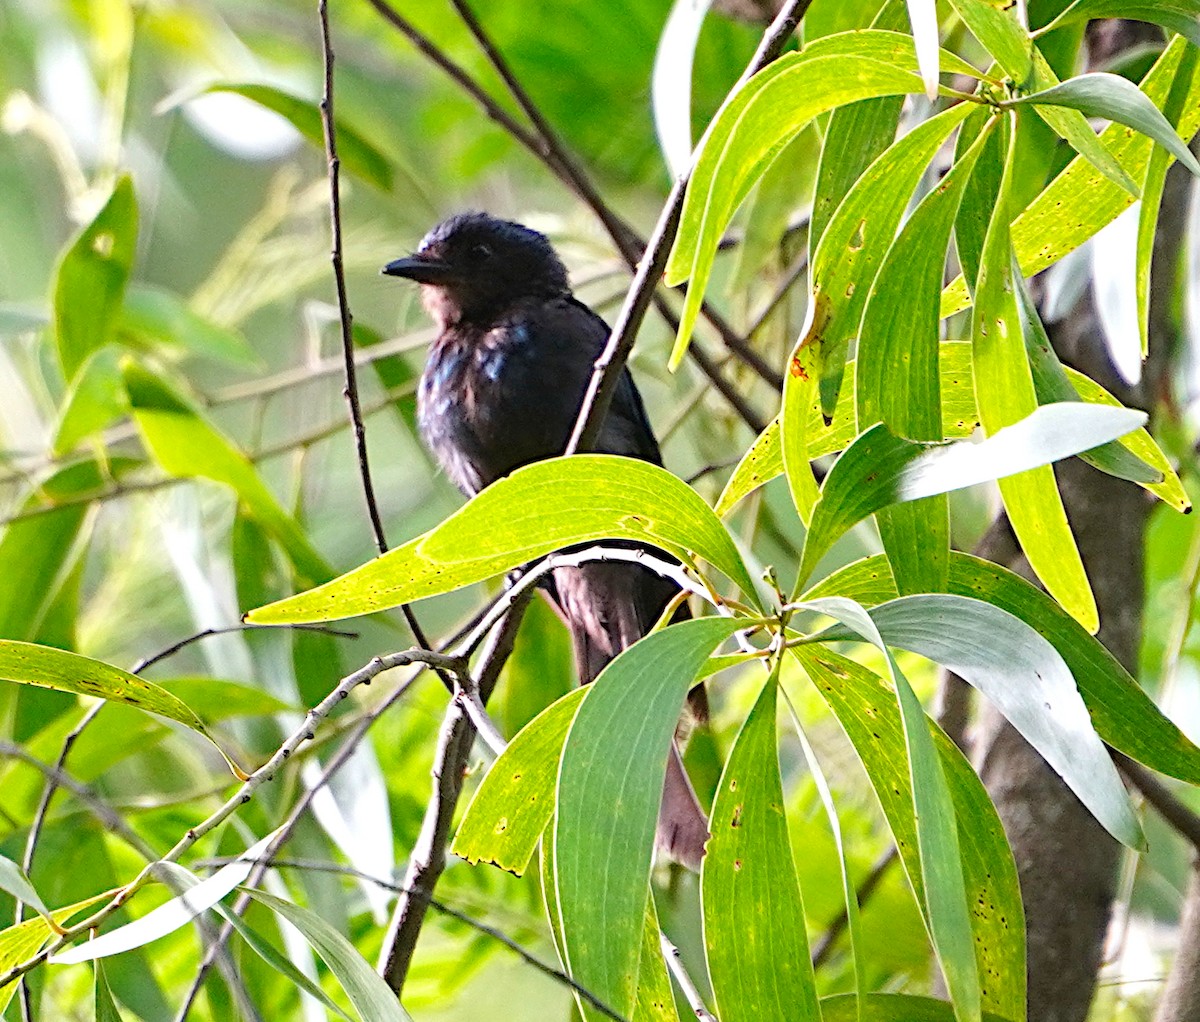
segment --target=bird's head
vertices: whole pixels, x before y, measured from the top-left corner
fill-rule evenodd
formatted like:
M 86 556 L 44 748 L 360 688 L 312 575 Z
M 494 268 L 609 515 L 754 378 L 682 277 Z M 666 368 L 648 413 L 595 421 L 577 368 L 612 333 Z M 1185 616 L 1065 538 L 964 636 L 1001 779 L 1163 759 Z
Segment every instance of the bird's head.
M 435 226 L 423 239 L 414 255 L 393 261 L 383 268 L 383 274 L 411 279 L 422 284 L 423 299 L 427 309 L 442 327 L 461 322 L 487 322 L 522 298 L 548 297 L 569 292 L 566 270 L 544 235 L 514 222 L 499 220 L 481 212 L 460 213 Z

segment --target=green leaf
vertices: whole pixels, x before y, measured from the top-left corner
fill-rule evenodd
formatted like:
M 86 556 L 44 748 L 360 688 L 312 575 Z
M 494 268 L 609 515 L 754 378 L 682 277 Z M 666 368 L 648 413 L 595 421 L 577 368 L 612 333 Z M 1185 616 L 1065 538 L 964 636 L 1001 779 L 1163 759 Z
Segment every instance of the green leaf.
M 1082 400 L 1053 349 L 1027 285 L 1014 261 L 1013 278 L 1022 317 L 1022 329 L 1036 393 L 1039 404 Z M 1132 452 L 1121 439 L 1081 453 L 1079 457 L 1101 471 L 1148 487 L 1165 482 L 1165 473 Z
M 284 548 L 297 571 L 306 581 L 319 582 L 330 577 L 334 572 L 312 545 L 299 525 L 283 508 L 260 478 L 249 459 L 163 380 L 139 364 L 128 360 L 123 367 L 124 380 L 135 422 L 151 455 L 167 474 L 180 478 L 205 478 L 232 488 L 246 509 Z
M 943 342 L 939 359 L 940 385 L 942 400 L 942 437 L 963 438 L 971 436 L 978 424 L 974 401 L 969 342 Z M 748 494 L 785 471 L 781 449 L 779 419 L 769 424 L 746 452 L 732 474 L 717 502 L 715 512 L 723 517 Z M 824 422 L 815 397 L 810 402 L 807 431 L 809 458 L 815 458 L 841 451 L 851 443 L 857 434 L 855 406 L 856 360 L 846 362 L 847 386 L 840 391 L 837 405 L 829 424 Z
M 943 440 L 940 383 L 939 296 L 951 233 L 966 186 L 991 131 L 985 129 L 936 187 L 918 205 L 891 246 L 875 280 L 863 318 L 857 351 L 856 399 L 859 428 L 881 421 L 894 433 L 918 441 Z M 944 590 L 950 535 L 948 503 L 944 495 L 880 510 L 876 515 L 881 537 L 902 592 L 935 592 Z
M 1144 849 L 1145 839 L 1126 790 L 1105 747 L 1096 732 L 1069 668 L 1051 643 L 1017 616 L 982 600 L 949 594 L 908 596 L 876 606 L 869 613 L 886 643 L 933 660 L 979 689 L 1058 774 L 1095 817 L 1118 840 L 1134 849 Z M 854 639 L 844 627 L 823 632 L 821 638 Z
M 1158 772 L 1192 784 L 1200 784 L 1200 750 L 1161 711 L 1106 648 L 1075 621 L 1046 593 L 1002 566 L 956 551 L 950 557 L 949 592 L 986 601 L 1024 620 L 1059 651 L 1071 671 L 1099 736 L 1108 744 Z M 806 599 L 827 595 L 844 595 L 870 606 L 896 598 L 897 593 L 886 559 L 879 555 L 843 567 L 804 595 Z
M 943 445 L 920 444 L 897 437 L 880 423 L 866 431 L 840 456 L 826 478 L 805 544 L 799 577 L 803 582 L 835 540 L 854 524 L 883 507 L 908 500 L 914 500 L 1013 475 L 1067 457 L 1128 432 L 1146 420 L 1143 413 L 1097 405 L 1064 403 L 1040 407 L 1026 418 L 978 444 L 966 440 Z
M 40 307 L 15 302 L 0 302 L 0 336 L 18 335 L 40 330 L 51 321 L 50 315 Z
M 1112 221 L 1134 201 L 1132 195 L 1095 169 L 1086 159 L 1079 157 L 1057 176 L 1012 224 L 1012 239 L 1024 276 L 1031 277 L 1068 254 Z M 1178 38 L 1170 43 L 1141 84 L 1142 91 L 1160 108 L 1165 105 L 1178 74 L 1186 80 L 1187 93 L 1177 125 L 1177 134 L 1189 141 L 1200 126 L 1200 81 L 1194 64 L 1180 65 L 1186 43 Z M 1153 140 L 1123 125 L 1110 123 L 1099 139 L 1132 178 L 1143 179 L 1153 150 Z M 943 291 L 941 312 L 944 318 L 971 305 L 965 281 L 960 276 Z
M 906 0 L 918 62 L 925 87 L 926 96 L 931 102 L 937 97 L 939 70 L 939 28 L 935 0 Z
M 647 899 L 647 911 L 643 932 L 639 967 L 637 995 L 631 1022 L 679 1022 L 672 985 L 660 941 L 660 929 L 653 897 Z
M 492 766 L 476 790 L 454 839 L 451 851 L 472 863 L 487 862 L 517 875 L 523 875 L 542 835 L 553 816 L 562 747 L 586 690 L 580 687 L 551 704 L 519 732 Z
M 921 91 L 911 37 L 875 29 L 819 39 L 799 53 L 785 55 L 741 87 L 714 120 L 688 184 L 680 227 L 665 274 L 670 285 L 691 279 L 670 364 L 675 368 L 685 352 L 710 274 L 721 235 L 753 185 L 786 144 L 813 118 L 833 108 L 868 98 Z M 956 70 L 964 63 L 952 57 Z
M 195 312 L 177 295 L 158 288 L 139 286 L 130 288 L 126 296 L 120 323 L 121 331 L 144 341 L 149 340 L 179 347 L 187 353 L 242 367 L 261 367 L 264 361 L 241 333 L 218 325 Z
M 103 208 L 66 251 L 58 264 L 53 285 L 53 303 L 55 334 L 59 362 L 65 379 L 69 382 L 86 359 L 112 339 L 136 250 L 138 213 L 131 177 L 124 175 L 118 181 Z
M 923 708 L 864 607 L 841 596 L 802 603 L 799 608 L 830 616 L 873 645 L 884 655 L 896 694 L 907 757 L 919 859 L 919 871 L 923 881 L 927 926 L 959 1022 L 978 1022 L 981 1015 L 982 991 L 973 947 L 972 930 L 955 808 L 946 775 L 946 769 L 932 734 L 940 729 L 926 717 Z
M 282 116 L 289 121 L 302 136 L 320 150 L 324 150 L 324 135 L 318 106 L 313 102 L 268 85 L 252 83 L 243 84 L 221 83 L 209 87 L 206 92 L 225 92 L 240 95 Z M 335 117 L 335 125 L 339 160 L 343 168 L 384 192 L 391 192 L 393 184 L 393 167 L 387 156 L 363 135 L 347 124 L 343 117 Z
M 1200 165 L 1163 114 L 1138 87 L 1123 77 L 1109 73 L 1098 72 L 1080 75 L 1053 87 L 1010 101 L 1009 106 L 1031 105 L 1038 106 L 1052 105 L 1074 109 L 1090 117 L 1104 118 L 1130 126 L 1157 142 L 1183 163 L 1195 175 L 1200 176 Z
M 1111 18 L 1125 18 L 1159 24 L 1183 36 L 1196 45 L 1200 47 L 1200 0 L 1155 0 L 1151 2 L 1140 2 L 1136 0 L 1076 0 L 1049 25 L 1042 29 L 1039 34 L 1044 34 L 1071 22 Z
M 1004 172 L 985 240 L 975 290 L 971 330 L 976 399 L 984 431 L 990 436 L 1037 410 L 1038 402 L 1026 350 L 1022 318 L 1014 276 L 1010 223 L 1009 195 L 1013 183 L 1015 146 L 1011 137 Z M 1048 466 L 1000 480 L 1000 490 L 1010 522 L 1035 573 L 1055 598 L 1093 633 L 1100 626 L 1095 601 L 1058 492 L 1053 470 Z
M 820 1019 L 801 896 L 787 826 L 776 742 L 776 698 L 778 667 L 769 676 L 732 749 L 721 778 L 712 812 L 712 835 L 703 864 L 701 887 L 708 969 L 719 1016 L 726 1022 L 756 1022 L 763 1019 Z
M 249 684 L 210 677 L 181 677 L 162 680 L 160 684 L 187 704 L 199 717 L 210 723 L 235 717 L 266 716 L 287 712 L 302 712 L 300 707 L 287 703 L 264 691 Z
M 961 103 L 917 126 L 875 160 L 841 202 L 813 255 L 811 297 L 803 344 L 818 346 L 822 412 L 832 417 L 839 390 L 848 342 L 858 336 L 861 320 L 878 270 L 894 240 L 909 199 L 928 166 L 949 135 L 969 115 L 972 105 Z
M 94 992 L 94 1014 L 95 1022 L 121 1022 L 121 1016 L 108 985 L 104 972 L 103 964 L 97 960 L 95 967 Z
M 865 998 L 862 1007 L 862 1015 L 858 1014 L 859 1006 L 856 996 L 852 994 L 841 994 L 822 998 L 820 1003 L 823 1022 L 954 1022 L 955 1017 L 953 1007 L 946 1001 L 918 995 L 871 993 Z M 1010 1022 L 1018 1016 L 1007 1016 L 985 1012 L 983 1016 L 984 1022 Z
M 22 641 L 0 640 L 0 677 L 8 681 L 123 703 L 173 720 L 215 742 L 202 721 L 184 702 L 164 689 L 109 664 L 60 649 Z
M 1025 967 L 1024 914 L 1015 864 L 997 814 L 975 771 L 951 742 L 930 722 L 954 805 L 968 902 L 977 974 L 980 980 L 982 1007 L 1012 1021 L 1025 1019 Z M 884 812 L 927 927 L 929 916 L 919 854 L 913 796 L 904 731 L 894 689 L 881 676 L 825 647 L 803 646 L 791 649 L 828 704 L 854 746 Z M 888 572 L 886 559 L 880 554 L 875 560 Z M 942 1005 L 947 1018 L 953 1017 L 949 1005 Z
M 261 890 L 244 888 L 245 892 L 295 927 L 323 960 L 342 986 L 361 1018 L 375 1022 L 408 1022 L 409 1018 L 394 993 L 347 939 L 316 913 Z
M 250 612 L 245 620 L 256 623 L 289 623 L 335 619 L 377 611 L 481 581 L 565 547 L 602 539 L 624 539 L 656 546 L 688 561 L 690 550 L 719 569 L 753 598 L 754 585 L 727 531 L 698 494 L 666 470 L 643 461 L 608 455 L 588 455 L 544 460 L 525 467 L 489 486 L 436 528 L 324 586 Z
M 629 1016 L 635 1000 L 642 933 L 648 894 L 653 840 L 669 748 L 688 689 L 715 646 L 733 634 L 740 622 L 726 618 L 705 618 L 679 623 L 646 637 L 620 654 L 588 689 L 567 737 L 559 773 L 554 841 L 556 887 L 567 961 L 571 975 L 621 1015 Z M 585 1017 L 594 1013 L 585 1005 Z
M 0 889 L 32 908 L 44 917 L 50 915 L 47 908 L 20 865 L 5 856 L 0 855 Z
M 83 440 L 95 435 L 122 418 L 128 411 L 128 400 L 123 384 L 120 365 L 123 354 L 115 345 L 106 344 L 88 355 L 78 368 L 70 383 L 62 404 L 60 416 L 52 447 L 52 453 L 59 458 L 71 451 Z
M 45 918 L 39 916 L 0 931 L 0 973 L 4 973 L 34 956 L 55 936 L 54 931 Z M 108 891 L 51 912 L 50 916 L 58 926 L 64 926 L 79 912 L 111 897 L 116 891 Z M 6 986 L 0 988 L 0 1014 L 7 1007 L 17 989 L 18 981 L 14 981 Z
M 318 1001 L 328 1010 L 346 1019 L 352 1019 L 317 983 L 306 975 L 283 953 L 261 934 L 248 925 L 239 914 L 219 903 L 213 906 L 222 917 L 243 939 L 251 949 L 292 984 Z

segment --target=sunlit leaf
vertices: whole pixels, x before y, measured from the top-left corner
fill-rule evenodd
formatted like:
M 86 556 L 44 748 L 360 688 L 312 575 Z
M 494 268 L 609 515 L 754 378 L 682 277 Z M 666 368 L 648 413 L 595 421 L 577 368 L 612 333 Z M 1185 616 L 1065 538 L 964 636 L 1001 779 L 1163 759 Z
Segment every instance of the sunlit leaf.
M 655 128 L 660 147 L 672 176 L 678 177 L 685 173 L 690 163 L 692 151 L 691 113 L 692 66 L 696 44 L 711 0 L 675 0 L 663 29 L 656 52 L 651 81 L 651 97 Z
M 22 867 L 6 856 L 0 855 L 0 890 L 5 891 L 16 899 L 31 907 L 44 917 L 49 917 L 49 912 L 41 898 L 31 883 Z
M 664 469 L 642 461 L 608 455 L 587 455 L 544 460 L 520 469 L 485 489 L 435 529 L 319 588 L 250 612 L 246 620 L 259 624 L 327 620 L 363 614 L 453 590 L 494 576 L 562 548 L 602 538 L 632 540 L 664 549 L 677 556 L 690 559 L 689 550 L 716 566 L 750 595 L 754 585 L 727 531 L 698 494 Z
M 519 732 L 489 770 L 474 795 L 455 837 L 451 851 L 472 863 L 484 861 L 519 875 L 523 874 L 542 834 L 552 818 L 562 746 L 586 690 L 581 687 L 554 702 Z

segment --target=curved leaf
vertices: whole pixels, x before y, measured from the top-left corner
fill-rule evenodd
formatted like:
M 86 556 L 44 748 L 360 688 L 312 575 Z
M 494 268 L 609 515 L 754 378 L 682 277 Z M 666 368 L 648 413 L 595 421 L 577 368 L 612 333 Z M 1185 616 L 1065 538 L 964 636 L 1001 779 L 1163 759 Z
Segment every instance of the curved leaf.
M 733 634 L 740 624 L 729 618 L 703 618 L 678 624 L 651 634 L 620 654 L 588 689 L 567 736 L 560 767 L 554 835 L 555 877 L 566 959 L 572 976 L 620 1014 L 628 1017 L 636 997 L 638 967 L 649 886 L 652 846 L 669 748 L 687 692 L 715 646 Z
M 540 461 L 520 469 L 484 490 L 433 530 L 323 586 L 250 612 L 245 619 L 256 623 L 284 623 L 327 620 L 374 612 L 485 580 L 564 547 L 600 539 L 631 540 L 661 548 L 681 558 L 689 558 L 689 550 L 716 566 L 751 596 L 755 591 L 752 581 L 727 531 L 698 494 L 664 469 L 640 460 L 608 455 L 581 455 Z
M 651 98 L 655 129 L 668 168 L 673 178 L 682 176 L 690 165 L 692 152 L 691 111 L 692 69 L 695 49 L 711 0 L 675 0 L 663 29 L 656 51 L 651 81 Z
M 928 594 L 903 597 L 874 607 L 869 613 L 886 643 L 928 658 L 963 678 L 983 693 L 1062 778 L 1094 816 L 1117 840 L 1135 849 L 1144 848 L 1144 836 L 1121 779 L 1095 729 L 1068 666 L 1049 641 L 1015 615 L 984 601 L 950 594 Z M 823 632 L 821 638 L 855 638 L 844 626 Z
M 815 983 L 806 933 L 804 910 L 787 827 L 776 740 L 777 669 L 772 671 L 736 740 L 720 780 L 712 811 L 712 835 L 703 864 L 701 884 L 705 938 L 709 974 L 719 1016 L 726 1022 L 758 1022 L 764 1018 L 820 1020 Z

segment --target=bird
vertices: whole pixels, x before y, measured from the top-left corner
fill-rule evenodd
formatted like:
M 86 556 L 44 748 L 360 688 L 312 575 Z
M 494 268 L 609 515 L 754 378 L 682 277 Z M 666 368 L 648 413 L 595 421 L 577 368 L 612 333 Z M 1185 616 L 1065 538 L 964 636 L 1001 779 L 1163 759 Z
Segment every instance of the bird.
M 419 283 L 423 305 L 437 328 L 418 387 L 417 416 L 422 439 L 451 481 L 469 498 L 522 466 L 564 453 L 591 375 L 611 331 L 603 319 L 572 294 L 565 266 L 545 235 L 518 223 L 475 211 L 455 214 L 429 230 L 413 254 L 388 263 L 381 272 Z M 624 562 L 591 562 L 554 570 L 543 591 L 569 628 L 580 685 L 592 682 L 616 655 L 647 634 L 679 591 L 674 583 L 640 565 Z M 698 872 L 709 835 L 706 817 L 682 764 L 677 740 L 669 752 L 656 836 L 658 854 Z M 638 389 L 627 367 L 622 373 L 593 450 L 627 456 L 663 465 L 661 453 Z M 702 687 L 696 687 L 688 703 L 699 718 L 707 713 Z M 684 603 L 676 617 L 688 614 Z

